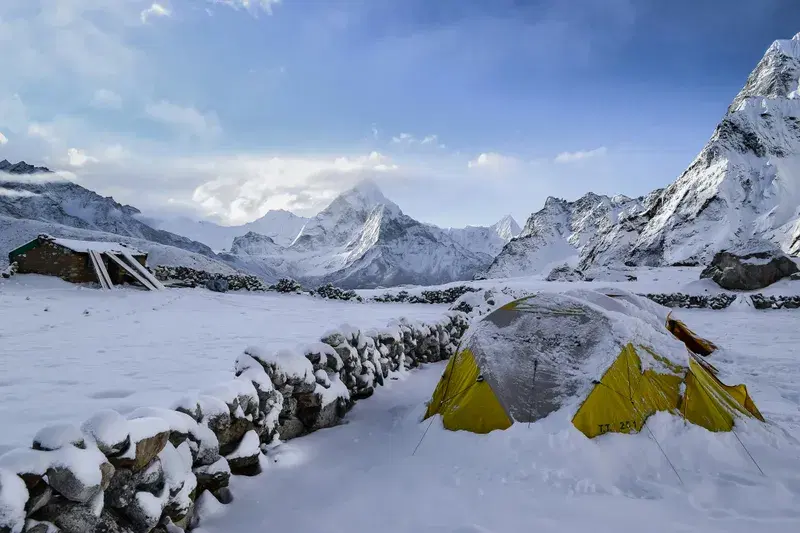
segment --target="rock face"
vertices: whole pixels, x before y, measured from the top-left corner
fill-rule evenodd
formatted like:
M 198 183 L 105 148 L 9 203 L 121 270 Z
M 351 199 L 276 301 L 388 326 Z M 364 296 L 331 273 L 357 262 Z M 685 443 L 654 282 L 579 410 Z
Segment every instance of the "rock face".
M 520 234 L 506 245 L 484 274 L 484 277 L 509 277 L 545 273 L 556 264 L 575 258 L 591 249 L 596 235 L 613 227 L 622 219 L 633 214 L 641 212 L 644 207 L 644 198 L 633 199 L 623 196 L 609 197 L 590 193 L 573 202 L 551 197 L 546 200 L 544 208 L 530 216 Z
M 783 278 L 788 277 L 800 271 L 794 261 L 782 254 L 769 251 L 754 252 L 740 256 L 726 251 L 716 253 L 711 264 L 702 271 L 700 278 L 710 278 L 721 287 L 728 290 L 757 290 L 768 286 Z

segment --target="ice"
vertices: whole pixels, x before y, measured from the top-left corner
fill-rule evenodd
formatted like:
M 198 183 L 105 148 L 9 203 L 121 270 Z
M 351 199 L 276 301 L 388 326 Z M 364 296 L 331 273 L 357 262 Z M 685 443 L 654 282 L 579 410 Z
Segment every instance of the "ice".
M 26 515 L 25 508 L 29 495 L 26 487 L 24 481 L 13 472 L 0 468 L 0 530 L 12 533 L 21 533 L 24 527 Z

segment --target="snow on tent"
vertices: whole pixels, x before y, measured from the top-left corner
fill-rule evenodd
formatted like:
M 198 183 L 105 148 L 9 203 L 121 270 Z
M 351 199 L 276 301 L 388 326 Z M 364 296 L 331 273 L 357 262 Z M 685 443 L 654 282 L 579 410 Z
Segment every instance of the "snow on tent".
M 748 417 L 764 420 L 743 385 L 729 386 L 722 383 L 706 363 L 667 331 L 653 303 L 629 293 L 605 294 L 601 291 L 584 289 L 561 294 L 541 293 L 514 301 L 494 311 L 474 325 L 447 366 L 428 406 L 426 418 L 440 414 L 446 429 L 484 433 L 510 427 L 514 422 L 531 423 L 561 409 L 568 409 L 574 426 L 590 438 L 609 432 L 632 433 L 642 429 L 648 417 L 658 411 L 668 411 L 710 431 L 731 431 L 737 418 Z

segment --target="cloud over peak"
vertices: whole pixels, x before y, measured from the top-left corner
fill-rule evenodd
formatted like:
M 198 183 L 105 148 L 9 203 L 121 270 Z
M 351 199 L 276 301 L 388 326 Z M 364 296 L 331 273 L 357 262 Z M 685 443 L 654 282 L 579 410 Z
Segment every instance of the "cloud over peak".
M 607 149 L 604 145 L 595 149 L 582 151 L 568 152 L 563 152 L 557 155 L 554 160 L 557 163 L 569 163 L 578 161 L 589 158 L 603 156 L 607 153 Z

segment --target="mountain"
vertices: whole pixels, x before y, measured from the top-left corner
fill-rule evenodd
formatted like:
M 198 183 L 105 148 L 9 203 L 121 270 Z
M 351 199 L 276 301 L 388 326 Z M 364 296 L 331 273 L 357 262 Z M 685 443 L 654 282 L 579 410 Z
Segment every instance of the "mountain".
M 633 199 L 620 195 L 611 197 L 589 193 L 575 201 L 570 202 L 563 199 L 548 197 L 543 208 L 530 216 L 520 234 L 509 242 L 496 257 L 484 275 L 491 277 L 510 277 L 542 273 L 546 274 L 553 266 L 566 262 L 577 263 L 581 252 L 591 244 L 593 237 L 607 228 L 615 226 L 620 218 L 640 211 L 642 207 L 642 199 Z
M 706 262 L 719 250 L 761 240 L 771 241 L 792 255 L 800 252 L 800 95 L 797 90 L 800 79 L 800 33 L 790 40 L 778 40 L 771 45 L 730 106 L 708 142 L 684 173 L 670 186 L 652 195 L 647 209 L 619 222 L 625 229 L 609 228 L 605 234 L 600 235 L 592 257 L 586 257 L 585 263 L 592 264 L 621 261 L 633 265 L 697 264 Z
M 506 245 L 485 274 L 495 277 L 536 274 L 557 262 L 570 261 L 585 269 L 601 266 L 651 266 L 701 264 L 707 262 L 717 251 L 765 241 L 774 243 L 790 254 L 800 254 L 800 44 L 800 33 L 790 40 L 778 40 L 771 45 L 727 110 L 705 147 L 674 183 L 635 200 L 619 197 L 610 198 L 589 194 L 573 203 L 549 198 L 543 209 L 531 216 L 521 234 Z
M 233 272 L 230 267 L 221 263 L 207 246 L 178 235 L 152 228 L 138 219 L 139 210 L 131 206 L 121 205 L 109 197 L 105 198 L 81 186 L 63 179 L 45 167 L 36 167 L 23 162 L 12 164 L 3 159 L 0 163 L 0 262 L 4 262 L 9 251 L 43 233 L 68 238 L 125 242 L 150 253 L 150 264 L 181 265 L 217 272 Z
M 486 227 L 480 226 L 468 226 L 464 228 L 450 228 L 445 230 L 452 239 L 463 247 L 475 253 L 481 253 L 494 257 L 498 255 L 506 244 L 520 233 L 521 229 L 511 215 L 507 215 L 499 221 L 491 226 Z
M 333 283 L 344 288 L 364 288 L 405 284 L 433 284 L 469 279 L 492 260 L 490 255 L 470 251 L 450 237 L 448 231 L 421 223 L 404 214 L 398 206 L 386 198 L 374 182 L 367 180 L 338 196 L 322 211 L 307 222 L 293 242 L 284 248 L 270 238 L 253 232 L 235 239 L 230 253 L 222 255 L 229 263 L 266 277 L 286 275 L 308 284 Z
M 268 212 L 262 217 L 252 222 L 243 225 L 233 226 L 224 226 L 208 221 L 199 221 L 184 217 L 179 217 L 159 219 L 155 218 L 141 219 L 153 227 L 175 233 L 205 244 L 217 251 L 230 249 L 234 239 L 243 236 L 249 232 L 253 232 L 270 237 L 278 244 L 282 246 L 289 246 L 309 219 L 284 210 L 273 210 Z

